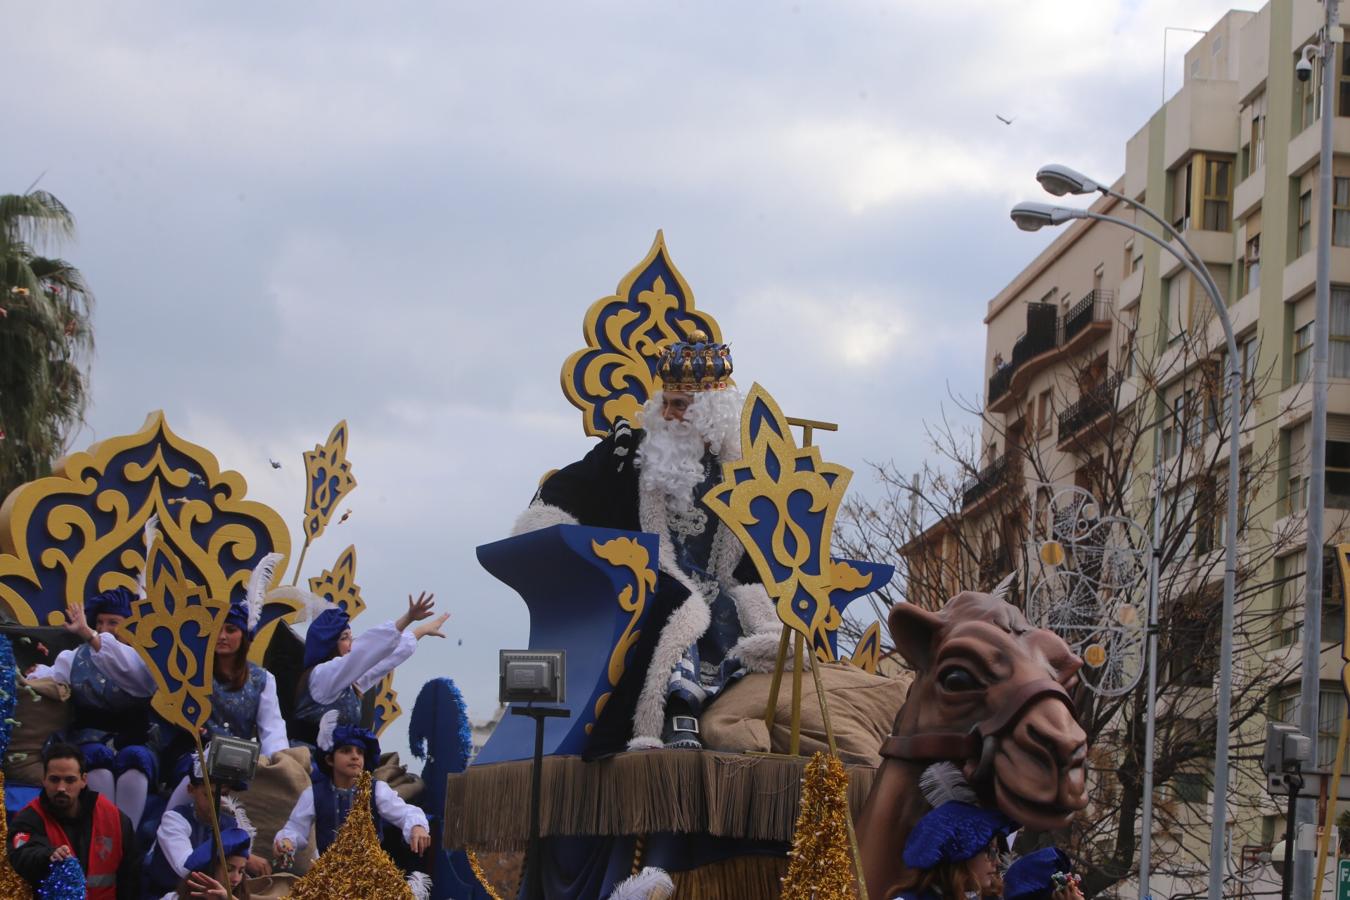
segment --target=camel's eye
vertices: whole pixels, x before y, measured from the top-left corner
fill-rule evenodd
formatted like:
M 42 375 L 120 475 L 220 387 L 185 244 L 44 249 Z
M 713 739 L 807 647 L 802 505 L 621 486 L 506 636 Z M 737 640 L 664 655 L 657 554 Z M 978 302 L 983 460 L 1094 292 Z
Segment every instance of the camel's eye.
M 968 670 L 959 666 L 952 666 L 941 672 L 939 676 L 939 681 L 944 690 L 952 692 L 964 692 L 977 690 L 982 687 L 981 682 Z

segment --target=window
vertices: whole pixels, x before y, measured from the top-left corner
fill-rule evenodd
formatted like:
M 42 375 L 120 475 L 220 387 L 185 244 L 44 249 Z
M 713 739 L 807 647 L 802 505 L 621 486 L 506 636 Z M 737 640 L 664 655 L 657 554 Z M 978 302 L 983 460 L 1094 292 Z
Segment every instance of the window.
M 1166 310 L 1168 326 L 1168 342 L 1173 343 L 1189 330 L 1191 323 L 1191 301 L 1190 278 L 1185 275 L 1179 274 L 1167 281 L 1166 290 L 1167 305 Z
M 1251 151 L 1251 172 L 1257 171 L 1264 165 L 1265 157 L 1266 107 L 1266 97 L 1264 92 L 1252 100 L 1252 121 L 1250 143 Z
M 1038 437 L 1044 437 L 1050 435 L 1051 427 L 1052 389 L 1046 389 L 1039 394 L 1037 402 L 1036 415 L 1036 432 Z
M 1165 458 L 1170 458 L 1176 455 L 1179 451 L 1184 418 L 1185 397 L 1183 393 L 1174 398 L 1172 406 L 1172 414 L 1169 418 L 1163 434 L 1163 450 Z
M 1197 392 L 1192 389 L 1184 392 L 1183 397 L 1184 432 L 1187 446 L 1192 448 L 1200 446 L 1204 436 L 1205 416 L 1201 415 L 1198 406 Z
M 1345 378 L 1350 376 L 1350 288 L 1332 286 L 1330 301 L 1331 323 L 1329 341 L 1328 374 L 1332 377 Z
M 1207 803 L 1210 785 L 1208 776 L 1202 773 L 1186 772 L 1177 772 L 1172 779 L 1172 794 L 1176 801 L 1188 803 Z
M 1338 83 L 1338 116 L 1350 116 L 1350 47 L 1343 43 L 1339 47 L 1340 61 Z
M 1326 508 L 1350 509 L 1350 442 L 1328 440 L 1326 444 L 1325 459 L 1325 504 Z
M 1247 283 L 1245 293 L 1259 289 L 1260 283 L 1260 233 L 1248 238 L 1245 251 L 1246 277 Z
M 1333 193 L 1333 226 L 1332 241 L 1334 245 L 1343 247 L 1350 246 L 1350 177 L 1335 177 Z
M 1296 239 L 1296 251 L 1295 256 L 1299 257 L 1307 253 L 1310 247 L 1311 232 L 1310 228 L 1311 216 L 1311 191 L 1306 191 L 1299 196 L 1298 203 L 1298 213 Z
M 1226 541 L 1227 509 L 1226 505 L 1228 476 L 1226 464 L 1221 464 L 1211 473 L 1215 485 L 1214 528 L 1213 547 L 1223 547 Z M 1239 457 L 1238 528 L 1239 539 L 1244 534 L 1248 520 L 1247 505 L 1249 494 L 1249 471 L 1252 451 L 1246 450 Z
M 1308 481 L 1306 476 L 1300 472 L 1290 474 L 1288 481 L 1288 515 L 1300 514 L 1306 510 L 1308 498 Z
M 1131 274 L 1133 270 L 1131 262 L 1133 254 L 1134 243 L 1131 238 L 1124 243 L 1122 258 L 1122 273 L 1123 277 L 1127 277 Z
M 1299 642 L 1301 635 L 1302 612 L 1304 596 L 1304 582 L 1306 551 L 1301 550 L 1288 556 L 1276 559 L 1275 571 L 1276 587 L 1276 609 L 1273 621 L 1273 643 L 1276 648 L 1289 647 Z M 1280 721 L 1289 721 L 1282 717 L 1289 714 L 1290 710 L 1276 708 L 1275 717 Z
M 1259 351 L 1259 337 L 1254 332 L 1244 337 L 1238 337 L 1239 370 L 1241 379 L 1241 403 L 1244 413 L 1254 401 Z M 1226 416 L 1229 390 L 1227 351 L 1221 355 L 1221 362 L 1215 377 L 1219 380 L 1221 387 L 1216 393 L 1221 397 L 1220 404 L 1222 408 L 1218 411 Z
M 1203 230 L 1226 232 L 1231 229 L 1231 215 L 1232 161 L 1227 159 L 1206 159 L 1203 189 Z
M 1173 172 L 1172 216 L 1174 228 L 1179 231 L 1185 231 L 1191 227 L 1191 179 L 1192 165 L 1189 160 L 1185 165 Z
M 1307 380 L 1311 372 L 1312 350 L 1312 337 L 1313 323 L 1309 322 L 1295 331 L 1293 337 L 1293 378 L 1295 382 Z
M 1320 60 L 1313 60 L 1314 76 L 1307 81 L 1297 81 L 1295 85 L 1294 132 L 1300 132 L 1311 125 L 1317 119 L 1320 108 L 1320 85 L 1322 74 Z M 1301 57 L 1302 47 L 1294 58 Z
M 1329 682 L 1322 682 L 1319 690 L 1318 705 L 1318 728 L 1316 756 L 1310 763 L 1309 768 L 1316 768 L 1320 765 L 1328 769 L 1333 768 L 1340 724 L 1345 715 L 1344 695 L 1339 686 Z M 1291 683 L 1280 688 L 1273 706 L 1276 719 L 1287 724 L 1299 725 L 1300 712 L 1300 687 L 1298 683 Z

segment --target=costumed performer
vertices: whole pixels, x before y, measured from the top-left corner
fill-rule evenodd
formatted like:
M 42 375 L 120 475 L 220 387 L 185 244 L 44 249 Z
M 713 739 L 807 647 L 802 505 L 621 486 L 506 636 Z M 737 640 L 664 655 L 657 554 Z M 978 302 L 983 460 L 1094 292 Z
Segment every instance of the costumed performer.
M 325 610 L 309 625 L 305 636 L 303 672 L 297 684 L 295 710 L 291 737 L 313 748 L 322 716 L 332 709 L 339 713 L 339 724 L 359 725 L 361 720 L 362 695 L 381 681 L 384 676 L 413 655 L 418 640 L 428 636 L 446 637 L 440 630 L 450 615 L 445 613 L 409 632 L 407 626 L 433 616 L 434 595 L 423 592 L 414 602 L 410 594 L 408 610 L 396 620 L 387 621 L 353 639 L 348 613 L 339 607 Z
M 115 631 L 131 614 L 132 591 L 118 586 L 89 598 L 82 609 L 78 604 L 67 607 L 64 628 L 84 642 L 79 648 L 60 652 L 51 666 L 37 665 L 26 674 L 27 679 L 49 678 L 70 687 L 74 724 L 53 736 L 52 741 L 76 745 L 84 752 L 89 787 L 110 800 L 137 826 L 144 812 L 149 785 L 158 783 L 159 757 L 147 744 L 153 683 L 147 692 L 144 680 L 138 677 L 138 658 L 132 648 L 116 639 Z
M 703 497 L 722 480 L 722 463 L 739 460 L 742 397 L 729 380 L 733 368 L 729 347 L 697 331 L 664 351 L 656 368 L 661 387 L 643 406 L 642 429 L 633 429 L 624 419 L 582 459 L 554 473 L 542 483 L 531 506 L 517 519 L 515 534 L 563 523 L 649 532 L 659 536 L 659 578 L 646 625 L 641 630 L 629 664 L 593 729 L 588 757 L 629 748 L 701 748 L 697 716 L 730 681 L 749 671 L 773 671 L 782 625 L 752 563 L 738 539 L 703 502 Z
M 1081 890 L 1081 877 L 1073 872 L 1068 856 L 1060 848 L 1046 847 L 1023 856 L 1010 865 L 1004 877 L 1004 900 L 1083 900 L 1084 896 Z
M 897 900 L 965 900 L 970 896 L 999 896 L 998 863 L 1004 848 L 1004 840 L 1018 825 L 997 810 L 984 808 L 960 801 L 949 801 L 925 814 L 917 823 L 907 839 L 903 853 L 904 864 L 911 870 L 882 895 Z
M 312 785 L 301 794 L 283 828 L 275 834 L 274 845 L 278 869 L 290 868 L 295 853 L 307 845 L 310 828 L 314 826 L 317 851 L 321 854 L 332 844 L 351 810 L 358 781 L 363 771 L 374 772 L 380 753 L 378 738 L 367 729 L 338 724 L 339 712 L 332 710 L 325 714 L 319 730 L 318 745 L 323 755 L 312 773 Z M 403 801 L 386 782 L 374 779 L 371 794 L 372 818 L 382 841 L 385 823 L 398 830 L 414 855 L 420 857 L 430 845 L 428 818 L 422 810 Z
M 137 900 L 141 893 L 140 860 L 136 850 L 134 828 L 129 818 L 107 798 L 88 787 L 84 756 L 80 748 L 67 744 L 49 745 L 43 752 L 43 792 L 10 819 L 8 855 L 13 869 L 37 891 L 55 863 L 74 856 L 84 872 L 88 900 Z
M 194 754 L 187 792 L 188 801 L 181 805 L 168 808 L 160 820 L 154 845 L 146 854 L 144 872 L 148 892 L 156 896 L 172 890 L 193 871 L 188 862 L 198 844 L 213 839 L 211 820 L 213 799 L 204 779 L 200 759 Z M 219 825 L 221 829 L 237 828 L 250 833 L 255 831 L 242 807 L 231 794 L 246 790 L 246 782 L 216 782 L 211 785 L 220 795 Z M 250 878 L 270 874 L 272 869 L 266 860 L 259 856 L 249 858 L 247 868 Z
M 160 900 L 224 900 L 249 897 L 246 868 L 251 856 L 250 851 L 252 836 L 240 828 L 226 828 L 222 826 L 221 839 L 227 869 L 223 876 L 219 871 L 218 857 L 213 836 L 195 845 L 186 862 L 188 874 L 174 890 L 164 895 Z

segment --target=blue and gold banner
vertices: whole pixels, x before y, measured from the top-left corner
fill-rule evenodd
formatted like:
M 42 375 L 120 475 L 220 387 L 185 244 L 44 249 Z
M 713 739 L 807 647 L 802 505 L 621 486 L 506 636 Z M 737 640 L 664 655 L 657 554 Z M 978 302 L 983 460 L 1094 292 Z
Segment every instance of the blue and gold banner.
M 332 430 L 326 442 L 302 454 L 305 463 L 307 487 L 304 511 L 304 531 L 307 544 L 321 536 L 342 498 L 357 485 L 347 458 L 348 428 L 346 420 L 342 420 Z

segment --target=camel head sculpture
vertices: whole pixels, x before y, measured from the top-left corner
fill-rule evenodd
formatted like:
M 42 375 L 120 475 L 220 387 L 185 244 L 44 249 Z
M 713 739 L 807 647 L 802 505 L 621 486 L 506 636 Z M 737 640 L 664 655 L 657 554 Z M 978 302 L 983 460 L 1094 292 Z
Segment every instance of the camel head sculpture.
M 1073 696 L 1082 662 L 1055 633 L 1032 627 L 1020 611 L 995 594 L 962 592 L 936 614 L 904 602 L 891 609 L 888 625 L 897 650 L 918 673 L 881 752 L 883 761 L 856 828 L 870 897 L 879 898 L 903 874 L 902 850 L 911 828 L 929 808 L 917 786 L 920 774 L 931 763 L 948 760 L 958 766 L 986 805 L 995 805 L 1019 824 L 1038 830 L 1062 829 L 1086 803 L 1086 735 L 1076 722 Z

